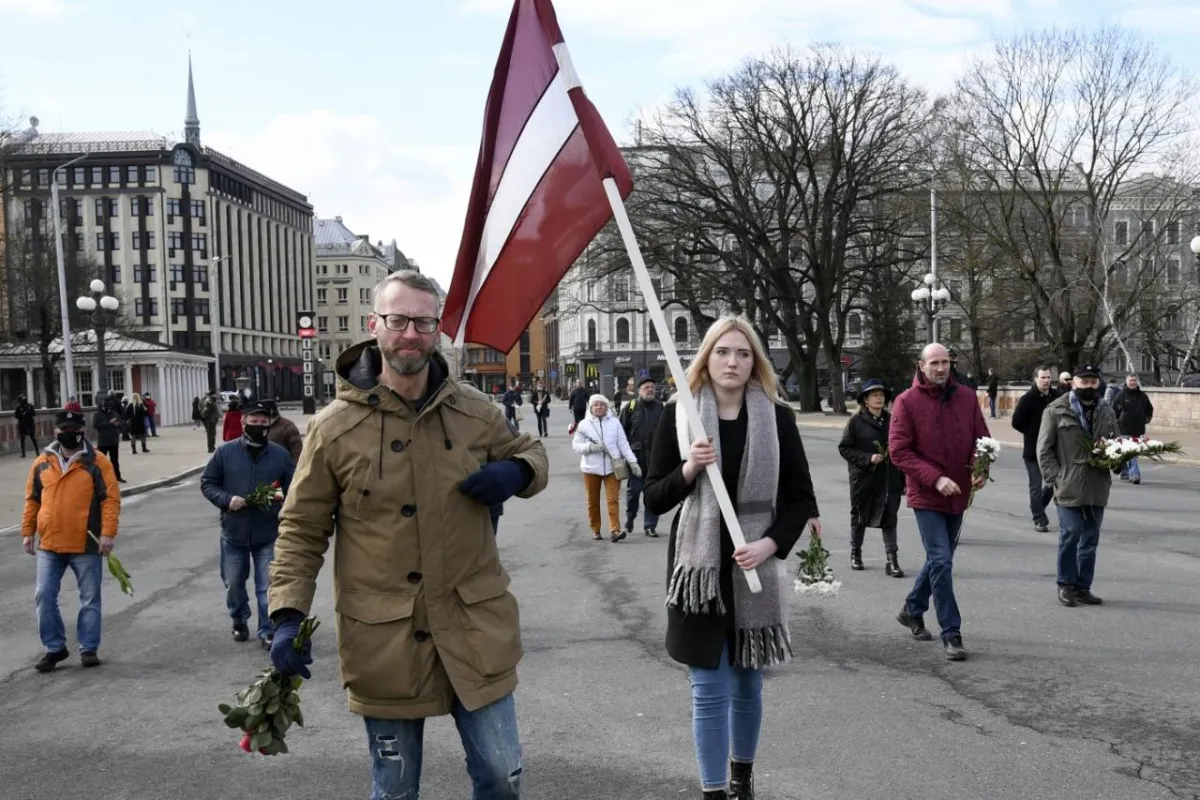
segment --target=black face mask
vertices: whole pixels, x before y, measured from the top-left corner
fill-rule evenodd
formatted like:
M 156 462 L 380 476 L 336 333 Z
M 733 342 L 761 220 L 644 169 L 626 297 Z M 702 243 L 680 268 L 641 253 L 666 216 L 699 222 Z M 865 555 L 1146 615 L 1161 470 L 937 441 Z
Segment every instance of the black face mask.
M 1082 403 L 1089 404 L 1095 401 L 1097 394 L 1097 389 L 1094 387 L 1083 387 L 1074 389 L 1075 395 Z
M 249 443 L 253 445 L 262 445 L 266 443 L 267 439 L 267 426 L 261 425 L 245 425 L 244 432 Z
M 56 434 L 56 439 L 61 446 L 66 449 L 71 450 L 77 449 L 80 445 L 82 440 L 82 434 L 79 432 L 60 432 Z

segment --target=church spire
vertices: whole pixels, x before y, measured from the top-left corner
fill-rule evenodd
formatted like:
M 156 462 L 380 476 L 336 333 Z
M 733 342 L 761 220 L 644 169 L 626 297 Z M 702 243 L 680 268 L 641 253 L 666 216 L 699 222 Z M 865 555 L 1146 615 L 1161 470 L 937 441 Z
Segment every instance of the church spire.
M 184 139 L 186 143 L 196 146 L 200 146 L 200 121 L 198 116 L 192 71 L 191 56 L 189 50 L 188 62 L 187 109 L 184 124 Z

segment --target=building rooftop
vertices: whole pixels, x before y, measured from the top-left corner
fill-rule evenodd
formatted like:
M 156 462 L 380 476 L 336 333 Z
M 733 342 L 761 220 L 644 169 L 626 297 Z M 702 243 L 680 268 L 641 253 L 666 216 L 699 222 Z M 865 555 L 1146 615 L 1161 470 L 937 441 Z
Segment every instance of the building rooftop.
M 105 332 L 105 350 L 107 354 L 136 353 L 173 353 L 177 350 L 159 342 L 150 342 L 129 334 L 123 334 L 109 330 Z M 22 342 L 0 345 L 0 359 L 36 356 L 40 358 L 40 344 L 35 341 Z M 94 330 L 72 332 L 71 340 L 73 354 L 95 354 L 97 337 Z M 48 349 L 49 354 L 59 354 L 63 352 L 62 338 L 58 337 L 50 342 Z M 211 356 L 194 355 L 189 353 L 188 356 L 203 360 L 212 360 Z
M 42 133 L 32 128 L 28 141 L 17 150 L 23 154 L 55 154 L 72 155 L 105 152 L 126 152 L 156 150 L 168 150 L 175 145 L 168 137 L 148 131 L 72 132 L 60 133 Z
M 330 253 L 343 252 L 349 252 L 349 247 L 358 241 L 358 237 L 344 224 L 340 216 L 332 219 L 326 219 L 318 218 L 314 219 L 314 236 L 318 253 L 326 252 Z

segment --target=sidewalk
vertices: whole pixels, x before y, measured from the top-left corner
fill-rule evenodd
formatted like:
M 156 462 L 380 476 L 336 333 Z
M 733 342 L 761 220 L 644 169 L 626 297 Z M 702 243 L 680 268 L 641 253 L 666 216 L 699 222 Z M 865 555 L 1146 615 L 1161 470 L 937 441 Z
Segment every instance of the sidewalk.
M 1190 466 L 1200 466 L 1200 431 L 1161 428 L 1151 425 L 1148 434 L 1153 438 L 1167 442 L 1178 441 L 1184 452 L 1180 457 L 1169 456 L 1162 458 L 1162 463 L 1175 464 Z M 989 418 L 984 417 L 992 434 L 1004 447 L 1020 451 L 1023 446 L 1023 438 L 1012 428 L 1009 417 Z M 801 427 L 836 429 L 840 430 L 844 428 L 851 414 L 856 412 L 852 411 L 843 417 L 830 412 L 816 413 L 796 413 L 797 424 Z
M 201 472 L 209 459 L 204 428 L 194 429 L 189 424 L 158 429 L 158 436 L 147 439 L 148 453 L 132 454 L 130 442 L 121 442 L 120 462 L 122 475 L 128 483 L 121 484 L 122 497 L 133 496 L 183 479 Z M 26 484 L 33 456 L 22 459 L 19 454 L 0 456 L 0 531 L 20 525 Z M 295 412 L 289 413 L 285 408 L 284 413 L 304 433 L 312 417 Z

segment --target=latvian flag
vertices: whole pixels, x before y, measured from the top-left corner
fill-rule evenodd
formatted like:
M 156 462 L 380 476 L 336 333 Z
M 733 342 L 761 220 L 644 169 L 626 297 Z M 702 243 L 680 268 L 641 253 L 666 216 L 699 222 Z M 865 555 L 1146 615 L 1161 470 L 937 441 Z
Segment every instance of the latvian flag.
M 633 190 L 629 169 L 600 116 L 583 91 L 573 67 L 550 0 L 515 0 L 487 101 L 482 142 L 454 274 L 443 311 L 442 327 L 459 345 L 468 341 L 508 352 L 577 257 L 613 215 L 602 182 L 612 177 L 623 199 Z

